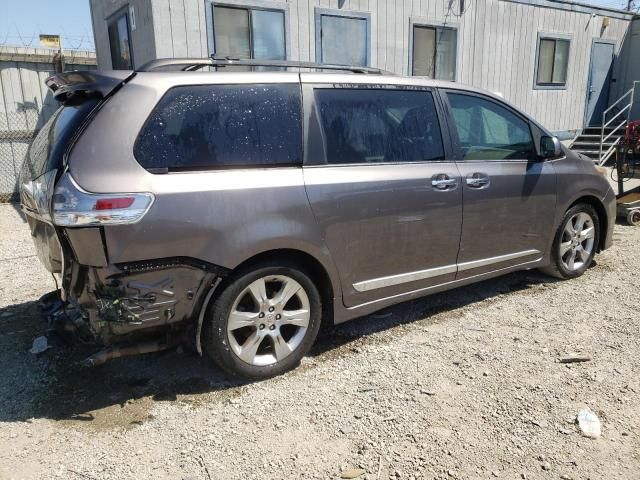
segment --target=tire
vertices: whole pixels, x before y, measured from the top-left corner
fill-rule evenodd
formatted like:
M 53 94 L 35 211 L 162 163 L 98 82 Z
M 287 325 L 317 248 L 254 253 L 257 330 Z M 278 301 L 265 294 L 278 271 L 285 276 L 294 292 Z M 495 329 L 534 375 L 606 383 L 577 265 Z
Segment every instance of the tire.
M 259 265 L 239 273 L 233 277 L 210 307 L 205 317 L 203 328 L 202 347 L 209 357 L 229 374 L 255 380 L 277 376 L 298 366 L 304 355 L 308 352 L 316 338 L 321 323 L 322 301 L 318 289 L 308 275 L 296 265 L 280 262 Z M 286 300 L 277 302 L 279 295 Z
M 551 253 L 551 265 L 541 269 L 542 272 L 560 279 L 570 279 L 579 277 L 587 270 L 592 263 L 597 248 L 600 231 L 599 218 L 593 207 L 587 204 L 577 204 L 566 212 L 555 236 Z M 580 227 L 581 234 L 576 232 L 575 226 Z M 582 222 L 582 228 L 578 222 Z
M 631 210 L 627 215 L 627 220 L 628 224 L 632 226 L 636 226 L 640 225 L 640 210 Z

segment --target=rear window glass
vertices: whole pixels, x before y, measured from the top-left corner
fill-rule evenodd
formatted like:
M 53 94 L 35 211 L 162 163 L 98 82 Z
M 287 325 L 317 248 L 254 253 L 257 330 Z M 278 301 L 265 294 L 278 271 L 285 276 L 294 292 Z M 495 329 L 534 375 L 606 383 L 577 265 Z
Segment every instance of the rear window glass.
M 61 167 L 65 151 L 76 130 L 97 104 L 99 100 L 93 99 L 88 99 L 77 105 L 67 105 L 60 107 L 44 125 L 32 142 L 25 158 L 22 169 L 22 177 L 25 181 L 32 180 L 49 171 Z
M 175 87 L 169 90 L 154 109 L 144 126 L 135 145 L 134 152 L 137 161 L 147 170 L 169 170 L 212 169 L 223 167 L 301 165 L 301 107 L 299 85 L 207 85 Z
M 316 103 L 322 121 L 328 164 L 341 164 L 393 162 L 415 162 L 444 160 L 444 152 L 441 131 L 432 94 L 427 91 L 376 89 L 318 89 L 315 91 Z

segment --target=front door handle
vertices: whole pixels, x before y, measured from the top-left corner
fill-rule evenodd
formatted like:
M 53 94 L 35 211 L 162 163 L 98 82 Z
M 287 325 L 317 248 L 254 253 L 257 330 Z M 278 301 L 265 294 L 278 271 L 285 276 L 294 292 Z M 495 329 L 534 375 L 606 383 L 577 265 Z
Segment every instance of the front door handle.
M 485 174 L 478 172 L 474 172 L 466 177 L 466 184 L 471 188 L 475 188 L 479 189 L 488 187 L 490 183 L 489 177 Z
M 457 185 L 457 178 L 451 178 L 446 174 L 442 173 L 433 176 L 431 182 L 433 187 L 438 190 L 447 190 L 454 189 Z

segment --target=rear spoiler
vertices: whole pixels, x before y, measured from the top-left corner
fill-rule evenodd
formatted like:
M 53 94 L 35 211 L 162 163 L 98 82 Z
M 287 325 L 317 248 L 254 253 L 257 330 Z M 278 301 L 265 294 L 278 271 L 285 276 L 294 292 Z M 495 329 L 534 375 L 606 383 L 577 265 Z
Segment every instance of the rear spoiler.
M 103 71 L 95 70 L 87 70 L 85 71 L 73 71 L 57 74 L 46 79 L 45 84 L 52 92 L 56 100 L 64 103 L 68 103 L 81 98 L 103 98 L 110 94 L 114 89 L 118 88 L 128 81 L 136 73 L 132 71 L 120 70 L 107 70 Z

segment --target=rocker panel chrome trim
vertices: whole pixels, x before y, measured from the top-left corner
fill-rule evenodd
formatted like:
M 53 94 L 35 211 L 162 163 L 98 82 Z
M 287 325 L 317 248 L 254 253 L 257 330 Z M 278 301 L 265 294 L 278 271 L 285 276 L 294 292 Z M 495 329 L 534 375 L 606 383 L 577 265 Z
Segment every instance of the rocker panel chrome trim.
M 414 281 L 421 280 L 438 276 L 457 272 L 456 264 L 401 274 L 400 274 L 363 281 L 353 284 L 354 289 L 359 292 L 364 292 L 375 289 L 397 285 Z
M 353 288 L 359 292 L 364 292 L 372 290 L 430 278 L 472 269 L 533 255 L 540 254 L 538 250 L 532 249 L 519 252 L 456 264 L 400 274 L 377 278 L 363 281 L 353 284 Z
M 460 263 L 458 265 L 458 271 L 464 271 L 489 265 L 519 258 L 533 255 L 540 254 L 540 251 L 534 249 L 498 256 L 477 260 Z

